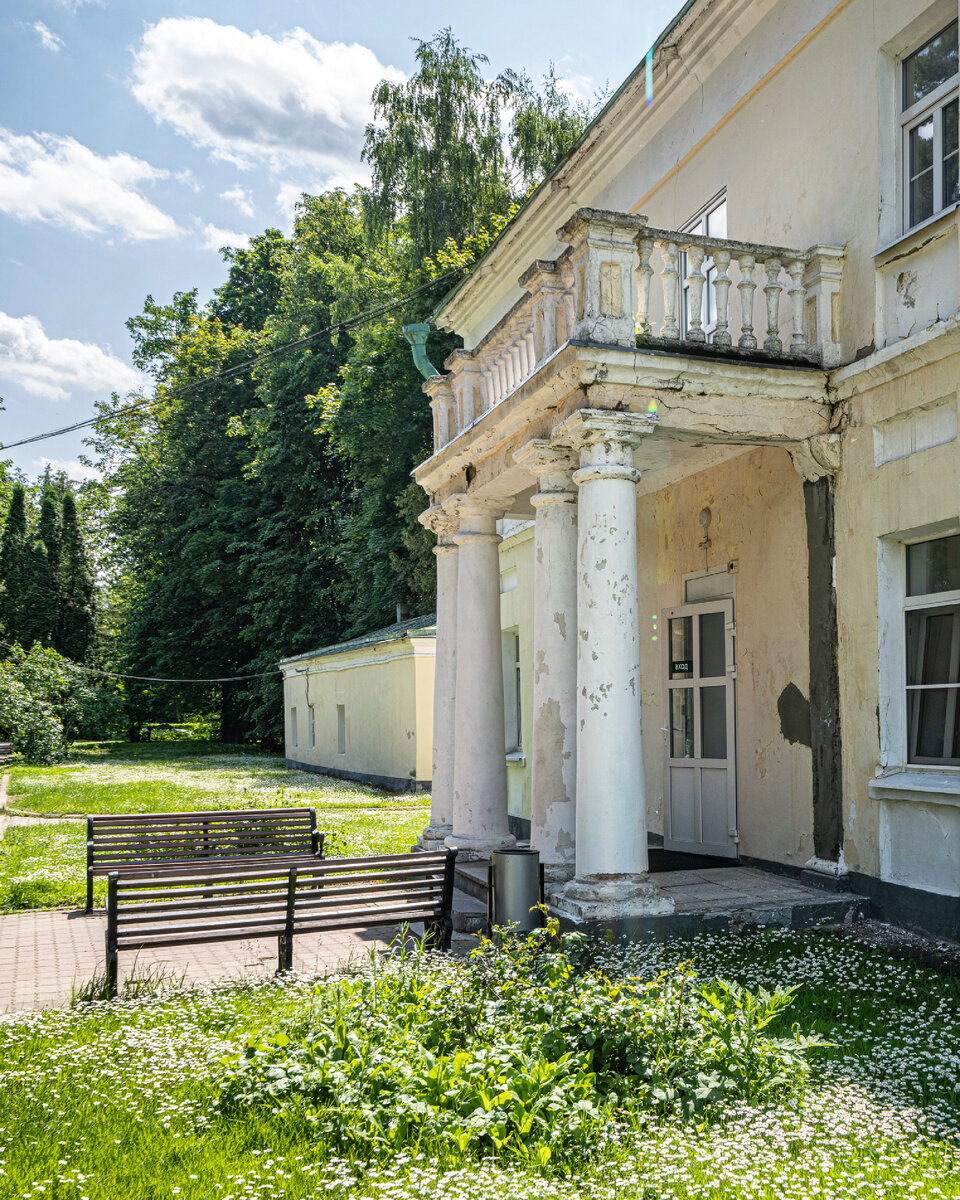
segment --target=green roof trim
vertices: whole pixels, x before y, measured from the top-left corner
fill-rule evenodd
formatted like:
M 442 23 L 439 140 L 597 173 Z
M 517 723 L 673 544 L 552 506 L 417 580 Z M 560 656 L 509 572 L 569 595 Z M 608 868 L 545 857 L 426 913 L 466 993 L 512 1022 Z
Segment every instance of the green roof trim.
M 414 636 L 430 638 L 436 636 L 436 614 L 430 614 L 409 619 L 355 638 L 305 653 L 280 660 L 279 666 L 330 655 L 346 652 L 390 642 L 403 640 L 409 636 Z
M 431 321 L 435 322 L 437 316 L 454 296 L 463 288 L 533 201 L 551 181 L 589 137 L 608 111 L 641 73 L 645 73 L 647 57 L 657 51 L 689 11 L 703 0 L 685 0 L 684 4 L 660 34 L 651 47 L 573 144 L 564 154 L 551 171 L 524 199 L 517 211 L 478 260 L 473 265 L 468 274 L 451 288 L 441 299 L 431 315 Z

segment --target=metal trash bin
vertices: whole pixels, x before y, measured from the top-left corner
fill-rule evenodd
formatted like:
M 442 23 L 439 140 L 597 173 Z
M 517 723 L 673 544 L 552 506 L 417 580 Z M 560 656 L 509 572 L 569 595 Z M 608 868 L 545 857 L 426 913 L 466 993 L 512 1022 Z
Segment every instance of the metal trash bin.
M 515 925 L 518 932 L 528 932 L 543 925 L 543 914 L 535 907 L 543 903 L 544 895 L 543 870 L 539 860 L 539 851 L 528 849 L 506 849 L 493 852 L 488 870 L 488 930 L 496 926 Z

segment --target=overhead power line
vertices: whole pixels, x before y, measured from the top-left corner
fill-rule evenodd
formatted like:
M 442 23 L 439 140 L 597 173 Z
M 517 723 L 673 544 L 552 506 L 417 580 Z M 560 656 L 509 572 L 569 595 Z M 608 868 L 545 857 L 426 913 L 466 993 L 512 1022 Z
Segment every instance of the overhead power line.
M 364 311 L 354 316 L 275 347 L 232 367 L 205 375 L 189 383 L 166 391 L 162 397 L 156 396 L 130 404 L 111 413 L 94 416 L 70 425 L 8 443 L 0 443 L 0 452 L 56 437 L 88 427 L 102 420 L 124 416 L 163 401 L 185 394 L 209 383 L 234 377 L 279 355 L 301 347 L 327 335 L 345 331 L 403 305 L 426 291 L 460 273 L 464 269 L 458 267 L 424 284 L 401 297 Z
M 278 669 L 261 673 L 234 676 L 203 679 L 195 679 L 156 677 L 148 677 L 114 672 L 82 665 L 60 654 L 63 659 L 77 669 L 86 673 L 113 678 L 145 682 L 188 684 L 203 684 L 236 682 L 267 677 L 283 673 Z M 8 650 L 23 648 L 0 640 L 0 645 Z

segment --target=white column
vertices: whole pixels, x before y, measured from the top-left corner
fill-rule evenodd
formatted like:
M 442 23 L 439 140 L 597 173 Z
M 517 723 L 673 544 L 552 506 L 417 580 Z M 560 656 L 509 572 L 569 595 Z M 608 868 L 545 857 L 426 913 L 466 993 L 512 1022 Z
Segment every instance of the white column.
M 580 466 L 572 478 L 578 487 L 577 823 L 576 834 L 576 877 L 564 890 L 564 898 L 587 906 L 587 911 L 669 911 L 671 904 L 661 898 L 646 876 L 648 861 L 641 717 L 640 639 L 637 552 L 636 484 L 640 476 L 633 462 L 633 451 L 656 426 L 656 420 L 645 415 L 587 409 L 576 412 L 554 432 L 554 440 L 570 444 L 579 452 Z
M 438 543 L 434 550 L 437 560 L 436 644 L 433 722 L 433 755 L 430 823 L 420 836 L 419 843 L 423 849 L 435 850 L 443 847 L 445 837 L 452 832 L 456 681 L 458 549 L 452 539 L 458 528 L 458 521 L 450 512 L 449 505 L 436 505 L 421 515 L 420 521 L 437 535 Z
M 514 460 L 537 477 L 538 489 L 531 501 L 536 513 L 534 551 L 533 698 L 531 777 L 531 848 L 539 850 L 549 880 L 566 881 L 574 874 L 576 825 L 577 540 L 577 496 L 572 477 L 577 457 L 569 450 L 552 446 L 547 440 L 534 439 L 514 454 Z
M 461 528 L 453 540 L 459 549 L 457 592 L 458 596 L 453 816 L 453 829 L 445 844 L 457 847 L 465 858 L 485 858 L 492 850 L 515 845 L 515 838 L 508 832 L 503 679 L 501 648 L 499 542 L 495 521 L 503 515 L 503 507 L 463 498 L 456 506 Z

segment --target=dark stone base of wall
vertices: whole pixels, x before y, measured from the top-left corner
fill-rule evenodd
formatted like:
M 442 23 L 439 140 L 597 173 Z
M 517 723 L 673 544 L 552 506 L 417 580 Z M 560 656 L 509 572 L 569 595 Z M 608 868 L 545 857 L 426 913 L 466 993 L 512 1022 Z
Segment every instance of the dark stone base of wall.
M 409 778 L 393 777 L 361 772 L 354 772 L 306 763 L 287 757 L 285 761 L 287 767 L 303 771 L 362 783 L 396 792 L 430 792 L 432 785 L 431 780 L 414 780 Z
M 531 833 L 531 820 L 510 814 L 508 818 L 509 832 L 519 841 L 529 841 Z

